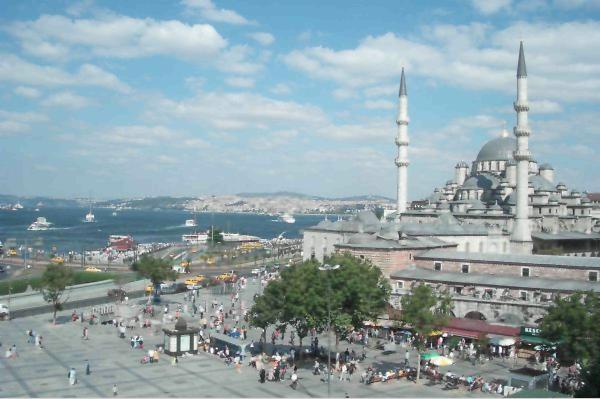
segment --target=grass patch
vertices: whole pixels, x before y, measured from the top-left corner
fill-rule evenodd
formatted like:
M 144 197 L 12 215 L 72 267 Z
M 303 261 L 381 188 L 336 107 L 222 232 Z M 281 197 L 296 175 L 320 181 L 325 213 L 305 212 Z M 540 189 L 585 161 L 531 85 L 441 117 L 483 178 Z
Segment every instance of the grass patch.
M 128 283 L 137 279 L 134 273 L 119 274 L 115 273 L 96 272 L 74 271 L 72 285 L 75 285 L 115 279 L 117 276 L 121 279 L 123 283 Z M 11 294 L 24 293 L 26 290 L 29 285 L 35 290 L 40 287 L 41 277 L 30 277 L 24 278 L 0 282 L 0 295 L 9 295 L 9 287 Z

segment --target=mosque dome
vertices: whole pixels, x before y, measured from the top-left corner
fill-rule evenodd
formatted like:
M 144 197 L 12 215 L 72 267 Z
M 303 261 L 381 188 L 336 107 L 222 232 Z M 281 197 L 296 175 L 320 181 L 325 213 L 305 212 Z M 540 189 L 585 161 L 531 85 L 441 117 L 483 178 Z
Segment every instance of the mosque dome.
M 377 237 L 371 234 L 363 233 L 359 233 L 351 236 L 348 240 L 348 244 L 355 245 L 362 245 L 371 243 L 375 241 Z
M 476 161 L 507 161 L 513 159 L 513 152 L 516 148 L 517 143 L 515 138 L 509 137 L 499 137 L 489 141 L 482 147 L 477 156 Z
M 554 192 L 557 190 L 556 189 L 551 182 L 547 180 L 543 177 L 539 175 L 531 175 L 533 176 L 529 176 L 529 182 L 532 184 L 535 191 L 547 191 Z
M 500 181 L 494 176 L 489 174 L 485 174 L 481 173 L 482 174 L 475 175 L 467 179 L 464 183 L 462 187 L 464 189 L 492 189 L 497 187 Z

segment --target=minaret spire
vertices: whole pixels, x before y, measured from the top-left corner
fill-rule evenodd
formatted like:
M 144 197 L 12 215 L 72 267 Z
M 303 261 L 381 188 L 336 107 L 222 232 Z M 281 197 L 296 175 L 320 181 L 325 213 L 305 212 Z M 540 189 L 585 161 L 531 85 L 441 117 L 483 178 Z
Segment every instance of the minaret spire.
M 528 124 L 528 113 L 529 109 L 527 91 L 527 77 L 523 45 L 522 40 L 520 44 L 517 72 L 517 99 L 514 104 L 514 108 L 517 113 L 517 123 L 514 129 L 514 133 L 517 139 L 517 150 L 512 154 L 517 163 L 516 206 L 516 213 L 514 219 L 511 240 L 515 251 L 524 252 L 531 252 L 532 246 L 532 241 L 529 220 L 529 200 L 528 185 L 529 163 L 531 159 L 531 154 L 528 147 L 528 139 L 531 133 Z
M 399 93 L 398 114 L 396 122 L 398 127 L 395 143 L 398 149 L 397 157 L 395 163 L 398 169 L 397 206 L 398 218 L 400 214 L 406 211 L 407 199 L 407 168 L 409 164 L 408 157 L 408 146 L 409 142 L 408 135 L 408 103 L 404 69 L 402 69 Z
M 520 44 L 518 63 L 517 74 L 517 78 L 527 77 L 526 65 L 525 60 L 523 45 L 523 41 L 521 41 Z

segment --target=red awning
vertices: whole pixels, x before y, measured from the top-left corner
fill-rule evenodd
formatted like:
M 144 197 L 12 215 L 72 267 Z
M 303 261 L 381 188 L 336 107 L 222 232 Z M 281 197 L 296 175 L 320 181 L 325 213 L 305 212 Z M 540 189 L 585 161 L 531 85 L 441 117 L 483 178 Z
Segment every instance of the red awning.
M 450 335 L 462 337 L 466 338 L 470 338 L 474 339 L 478 338 L 479 334 L 477 332 L 456 328 L 448 327 L 444 327 L 443 326 L 442 331 L 449 334 Z
M 482 320 L 478 320 L 462 318 L 452 318 L 442 329 L 450 334 L 450 330 L 457 330 L 464 334 L 471 334 L 469 335 L 460 335 L 466 337 L 477 337 L 481 334 L 492 334 L 501 336 L 514 337 L 519 336 L 521 330 L 517 327 L 513 327 L 501 325 L 490 324 Z M 461 334 L 453 334 L 457 336 Z

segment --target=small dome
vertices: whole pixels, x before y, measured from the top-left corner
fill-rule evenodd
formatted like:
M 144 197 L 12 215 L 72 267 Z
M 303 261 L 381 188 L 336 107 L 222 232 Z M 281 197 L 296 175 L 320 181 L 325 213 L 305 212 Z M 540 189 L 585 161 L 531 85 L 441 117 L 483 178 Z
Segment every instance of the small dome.
M 511 137 L 500 137 L 489 141 L 482 147 L 477 156 L 476 161 L 507 161 L 513 159 L 513 152 L 516 148 L 516 139 Z
M 465 161 L 461 161 L 454 167 L 457 168 L 468 168 L 468 166 L 466 162 Z
M 554 170 L 552 166 L 548 163 L 545 163 L 539 166 L 539 170 Z
M 386 240 L 397 240 L 399 239 L 399 235 L 398 230 L 396 226 L 392 224 L 391 224 L 383 226 L 378 234 L 378 238 L 379 237 Z
M 186 320 L 182 317 L 180 317 L 177 321 L 175 325 L 175 330 L 179 331 L 183 331 L 187 330 L 187 324 Z
M 592 201 L 587 197 L 583 197 L 581 200 L 582 205 L 584 203 L 589 203 Z
M 360 245 L 374 242 L 377 238 L 373 235 L 364 233 L 359 233 L 351 236 L 348 240 L 348 244 L 356 244 Z
M 509 195 L 508 195 L 504 201 L 504 204 L 507 205 L 516 205 L 516 191 L 514 191 Z
M 502 208 L 497 202 L 495 203 L 488 208 L 491 210 L 502 210 Z
M 466 180 L 461 188 L 468 189 L 491 189 L 495 188 L 498 184 L 498 179 L 490 175 L 480 174 L 473 176 Z
M 549 191 L 553 192 L 557 190 L 556 189 L 552 184 L 551 182 L 547 180 L 543 177 L 539 175 L 531 175 L 533 176 L 529 176 L 529 181 L 533 187 L 535 191 Z
M 558 195 L 554 194 L 549 197 L 548 201 L 554 203 L 558 203 L 560 201 L 560 197 Z
M 566 187 L 566 186 L 563 182 L 559 182 L 556 187 L 558 188 L 559 187 Z

